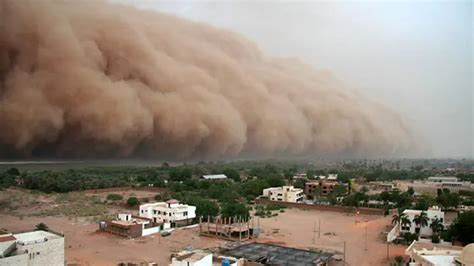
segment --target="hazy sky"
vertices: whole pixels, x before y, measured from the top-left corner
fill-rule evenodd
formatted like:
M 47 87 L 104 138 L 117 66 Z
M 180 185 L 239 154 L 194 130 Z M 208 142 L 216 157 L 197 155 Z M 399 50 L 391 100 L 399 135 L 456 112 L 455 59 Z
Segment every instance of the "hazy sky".
M 387 104 L 401 113 L 409 123 L 417 128 L 431 147 L 431 154 L 423 155 L 439 157 L 457 156 L 472 157 L 474 148 L 473 84 L 472 80 L 473 44 L 472 40 L 473 24 L 473 6 L 471 1 L 446 1 L 442 2 L 428 1 L 411 2 L 399 1 L 355 2 L 293 1 L 145 1 L 117 0 L 113 2 L 124 2 L 146 9 L 153 9 L 221 27 L 227 28 L 244 35 L 255 42 L 267 55 L 299 58 L 319 69 L 328 69 L 348 86 L 364 92 L 369 96 Z

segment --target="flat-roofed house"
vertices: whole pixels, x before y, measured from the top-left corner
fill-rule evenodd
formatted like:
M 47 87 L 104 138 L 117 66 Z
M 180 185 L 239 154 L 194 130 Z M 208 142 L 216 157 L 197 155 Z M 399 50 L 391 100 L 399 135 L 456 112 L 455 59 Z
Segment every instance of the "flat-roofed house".
M 172 257 L 172 259 L 171 266 L 212 266 L 213 264 L 213 255 L 212 253 L 200 250 L 195 250 L 197 251 L 183 251 L 179 253 Z
M 262 193 L 264 197 L 268 197 L 271 201 L 290 202 L 299 202 L 303 201 L 304 194 L 302 189 L 296 188 L 292 186 L 285 186 L 281 187 L 273 187 L 264 189 Z
M 456 258 L 459 258 L 462 254 L 462 247 L 445 245 L 440 244 L 436 244 L 425 242 L 413 241 L 413 243 L 405 250 L 405 254 L 410 257 L 409 264 L 411 266 L 453 266 L 457 265 L 464 266 L 463 264 L 456 264 Z
M 104 231 L 126 237 L 130 237 L 132 238 L 150 235 L 153 234 L 158 233 L 162 230 L 167 229 L 163 223 L 156 223 L 151 219 L 143 217 L 134 216 L 129 213 L 118 213 L 115 220 L 108 221 L 104 221 L 100 223 L 100 229 Z
M 213 174 L 211 175 L 205 175 L 201 176 L 202 179 L 209 180 L 216 180 L 227 179 L 227 176 L 224 174 Z
M 412 233 L 416 233 L 417 227 L 421 231 L 419 232 L 420 236 L 424 236 L 427 237 L 431 236 L 433 232 L 430 226 L 434 219 L 439 219 L 444 227 L 444 214 L 438 206 L 434 206 L 423 212 L 427 213 L 428 221 L 428 225 L 422 227 L 414 222 L 416 216 L 420 215 L 423 211 L 419 210 L 415 210 L 407 209 L 403 211 L 403 214 L 406 214 L 411 223 L 409 225 L 405 225 L 401 226 L 400 231 L 402 233 L 408 232 Z
M 165 202 L 148 203 L 140 205 L 139 210 L 139 216 L 144 217 L 151 219 L 156 223 L 162 223 L 169 224 L 171 227 L 187 225 L 192 223 L 192 221 L 196 216 L 196 207 L 194 206 L 179 203 L 176 199 L 172 199 Z
M 65 264 L 64 249 L 64 239 L 63 235 L 58 234 L 51 232 L 38 230 L 40 231 L 35 231 L 17 234 L 6 234 L 0 235 L 0 265 L 5 266 L 41 266 L 45 265 L 52 266 L 62 266 Z

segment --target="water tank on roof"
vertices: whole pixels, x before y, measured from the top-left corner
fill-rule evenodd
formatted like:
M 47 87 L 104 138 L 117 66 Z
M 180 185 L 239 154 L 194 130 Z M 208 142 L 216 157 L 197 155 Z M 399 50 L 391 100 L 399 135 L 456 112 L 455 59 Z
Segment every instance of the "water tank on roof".
M 229 259 L 226 258 L 222 260 L 222 266 L 230 266 L 230 262 Z

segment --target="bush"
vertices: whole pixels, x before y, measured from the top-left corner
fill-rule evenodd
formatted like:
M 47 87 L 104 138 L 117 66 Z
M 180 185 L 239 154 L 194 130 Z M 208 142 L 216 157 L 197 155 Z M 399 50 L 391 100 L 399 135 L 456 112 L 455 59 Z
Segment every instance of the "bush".
M 162 195 L 160 194 L 156 194 L 154 198 L 156 201 L 161 201 L 162 199 Z
M 135 197 L 129 197 L 127 201 L 127 204 L 132 207 L 138 205 L 139 203 L 138 199 Z
M 403 256 L 398 255 L 398 256 L 395 257 L 395 260 L 398 265 L 401 265 L 402 264 L 404 260 Z
M 440 242 L 440 238 L 437 234 L 433 234 L 431 239 L 432 243 L 438 243 Z
M 123 200 L 123 196 L 119 194 L 108 194 L 107 196 L 107 200 L 116 201 L 118 201 Z

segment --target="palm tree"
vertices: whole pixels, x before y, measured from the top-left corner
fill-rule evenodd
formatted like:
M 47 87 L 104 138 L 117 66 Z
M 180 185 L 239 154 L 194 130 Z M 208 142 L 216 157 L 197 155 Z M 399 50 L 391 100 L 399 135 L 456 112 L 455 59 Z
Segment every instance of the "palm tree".
M 416 231 L 418 234 L 420 231 L 420 229 L 428 225 L 428 223 L 429 219 L 426 212 L 424 211 L 422 211 L 418 216 L 417 214 L 413 220 L 417 226 Z
M 406 226 L 410 226 L 411 224 L 411 222 L 409 218 L 405 215 L 406 216 L 402 217 L 401 222 L 402 227 Z
M 432 219 L 431 224 L 430 226 L 434 234 L 436 234 L 444 229 L 443 222 L 442 224 L 441 219 L 437 218 L 433 218 L 435 219 Z
M 403 213 L 399 214 L 396 214 L 391 217 L 393 217 L 392 220 L 392 224 L 398 224 L 396 223 L 401 224 L 403 220 L 403 219 L 407 219 L 409 220 L 407 216 L 407 214 Z

